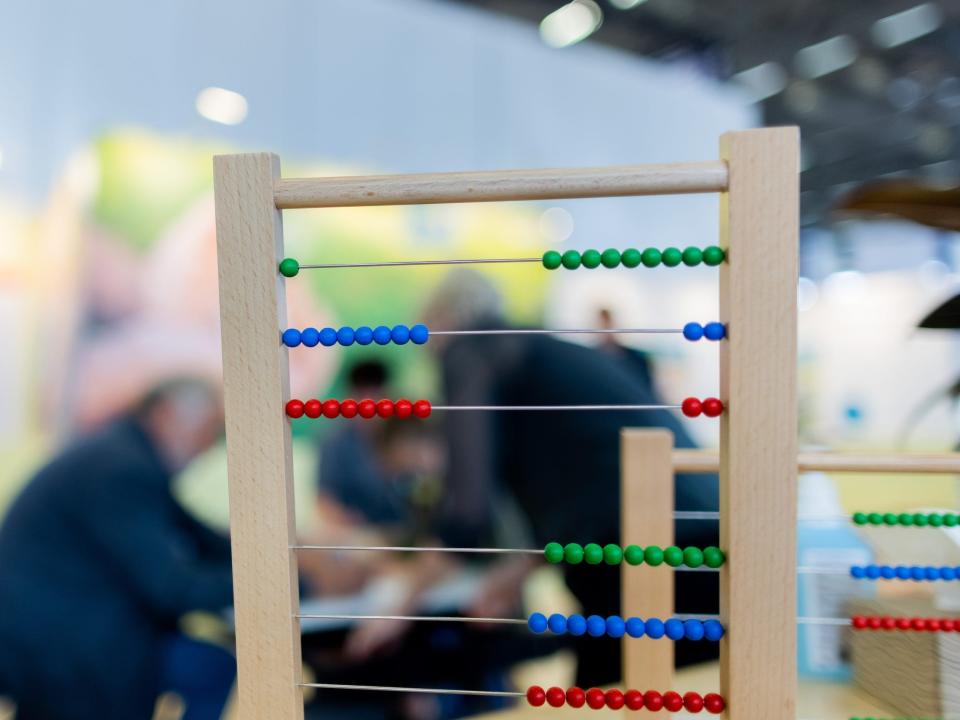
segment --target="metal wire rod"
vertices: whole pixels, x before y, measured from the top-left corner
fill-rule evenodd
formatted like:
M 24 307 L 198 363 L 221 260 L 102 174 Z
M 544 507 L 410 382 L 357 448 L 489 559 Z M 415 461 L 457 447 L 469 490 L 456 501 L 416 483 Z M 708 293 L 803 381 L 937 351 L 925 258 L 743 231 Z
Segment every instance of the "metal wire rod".
M 662 405 L 658 404 L 636 405 L 624 404 L 626 405 L 532 405 L 510 406 L 503 405 L 467 406 L 443 406 L 433 405 L 431 410 L 438 411 L 619 411 L 642 410 L 676 410 L 681 409 L 682 405 Z
M 542 257 L 533 257 L 531 258 L 496 258 L 462 259 L 418 260 L 372 262 L 358 263 L 303 264 L 298 265 L 300 269 L 328 269 L 351 268 L 388 267 L 413 266 L 448 265 L 489 264 L 542 262 Z
M 298 687 L 306 687 L 320 689 L 331 689 L 361 691 L 373 691 L 451 695 L 485 696 L 496 697 L 524 697 L 526 693 L 514 691 L 487 691 L 452 689 L 420 688 L 385 686 L 361 685 L 325 683 L 300 683 Z
M 361 615 L 339 614 L 299 614 L 294 617 L 302 619 L 351 620 L 386 620 L 409 621 L 478 623 L 491 624 L 508 624 L 527 625 L 527 619 L 475 617 L 447 616 L 416 616 L 394 615 Z
M 442 330 L 438 331 L 430 330 L 430 336 L 490 335 L 539 335 L 562 334 L 683 334 L 683 328 L 615 328 L 609 329 L 591 328 L 528 329 L 517 328 L 514 329 L 462 330 Z

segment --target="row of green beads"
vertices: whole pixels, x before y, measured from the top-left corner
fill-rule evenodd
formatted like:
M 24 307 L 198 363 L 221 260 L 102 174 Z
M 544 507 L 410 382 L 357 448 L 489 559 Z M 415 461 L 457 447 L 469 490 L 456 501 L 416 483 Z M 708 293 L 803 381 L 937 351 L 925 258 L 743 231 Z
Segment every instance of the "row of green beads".
M 585 250 L 582 254 L 575 250 L 569 250 L 562 253 L 552 249 L 542 255 L 542 264 L 546 269 L 553 270 L 562 267 L 572 270 L 581 267 L 592 269 L 602 266 L 612 269 L 622 265 L 628 268 L 635 268 L 642 264 L 650 268 L 663 264 L 668 267 L 674 267 L 683 264 L 691 267 L 703 263 L 709 266 L 721 265 L 725 257 L 725 253 L 719 246 L 709 246 L 702 249 L 690 246 L 682 251 L 674 247 L 667 248 L 662 251 L 654 248 L 648 248 L 642 251 L 633 248 L 621 251 L 611 248 L 601 252 L 593 249 Z
M 852 519 L 856 525 L 916 526 L 921 527 L 927 526 L 934 527 L 955 527 L 960 525 L 960 515 L 952 513 L 903 513 L 899 514 L 891 513 L 866 513 L 858 512 L 853 514 Z
M 670 546 L 663 548 L 653 545 L 642 548 L 637 545 L 629 545 L 623 548 L 615 544 L 600 545 L 595 543 L 589 543 L 582 546 L 576 543 L 570 543 L 564 546 L 556 542 L 551 542 L 544 547 L 544 556 L 548 563 L 557 564 L 564 562 L 575 565 L 579 563 L 617 565 L 624 561 L 631 565 L 640 565 L 645 563 L 651 566 L 657 566 L 664 563 L 672 567 L 686 566 L 696 568 L 705 565 L 710 568 L 720 568 L 725 560 L 724 553 L 718 548 L 710 546 L 702 550 L 695 547 L 680 548 L 676 546 Z

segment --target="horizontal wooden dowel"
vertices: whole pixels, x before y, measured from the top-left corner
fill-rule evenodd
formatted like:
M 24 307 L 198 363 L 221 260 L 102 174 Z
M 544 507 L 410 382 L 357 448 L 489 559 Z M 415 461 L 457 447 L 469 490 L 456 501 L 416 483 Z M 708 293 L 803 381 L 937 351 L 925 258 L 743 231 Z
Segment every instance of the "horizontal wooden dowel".
M 297 179 L 280 179 L 275 186 L 275 202 L 278 209 L 477 202 L 674 194 L 721 192 L 727 188 L 727 165 L 720 161 L 707 162 L 619 166 L 588 168 L 515 170 L 460 173 L 440 173 L 380 176 L 332 177 Z
M 799 453 L 798 458 L 798 469 L 802 472 L 812 471 L 850 473 L 893 473 L 960 474 L 960 453 L 932 454 L 900 454 L 876 455 L 824 452 L 826 453 Z M 687 450 L 675 450 L 673 454 L 673 464 L 675 472 L 698 473 L 710 473 L 718 471 L 719 463 L 718 455 L 711 451 Z

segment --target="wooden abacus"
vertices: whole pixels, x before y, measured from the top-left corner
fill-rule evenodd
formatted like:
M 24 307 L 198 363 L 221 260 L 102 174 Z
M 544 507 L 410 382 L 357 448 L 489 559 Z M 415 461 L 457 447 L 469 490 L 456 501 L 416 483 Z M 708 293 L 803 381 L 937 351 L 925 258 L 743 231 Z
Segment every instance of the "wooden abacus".
M 721 688 L 729 716 L 741 720 L 795 718 L 796 652 L 792 626 L 795 620 L 796 416 L 796 292 L 798 240 L 798 135 L 794 128 L 735 131 L 720 138 L 720 159 L 706 162 L 591 168 L 391 176 L 284 179 L 276 155 L 265 154 L 217 156 L 214 166 L 240 713 L 241 718 L 303 718 L 296 545 L 290 431 L 285 409 L 289 394 L 287 350 L 278 340 L 285 321 L 284 278 L 277 271 L 283 257 L 283 209 L 707 193 L 720 193 L 720 242 L 727 259 L 720 267 L 720 319 L 730 332 L 721 344 L 719 396 L 723 403 L 719 464 L 721 545 L 729 559 L 720 571 L 721 619 L 730 632 L 721 641 Z M 622 499 L 625 519 L 648 503 L 663 506 L 663 489 L 640 485 Z M 629 596 L 641 582 L 671 583 L 649 575 L 650 568 L 630 568 L 624 588 Z M 648 461 L 642 446 L 629 445 L 623 461 L 630 469 Z M 671 532 L 672 518 L 667 512 L 640 533 Z M 630 651 L 642 659 L 648 649 L 641 640 Z

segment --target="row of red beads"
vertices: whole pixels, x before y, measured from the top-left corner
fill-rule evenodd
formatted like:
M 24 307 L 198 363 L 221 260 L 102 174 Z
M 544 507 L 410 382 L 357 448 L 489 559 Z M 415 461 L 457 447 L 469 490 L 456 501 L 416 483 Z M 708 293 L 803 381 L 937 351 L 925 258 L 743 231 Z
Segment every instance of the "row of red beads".
M 600 709 L 605 707 L 616 710 L 625 707 L 631 710 L 641 710 L 679 712 L 683 710 L 692 713 L 698 713 L 704 710 L 713 714 L 720 714 L 725 709 L 725 703 L 722 697 L 715 693 L 709 693 L 703 696 L 690 690 L 682 696 L 676 692 L 670 691 L 663 693 L 653 690 L 642 692 L 635 690 L 622 691 L 615 689 L 604 691 L 598 688 L 592 688 L 585 691 L 577 686 L 565 690 L 559 687 L 552 687 L 546 690 L 539 686 L 530 686 L 526 693 L 526 699 L 531 706 L 538 707 L 548 704 L 553 707 L 561 707 L 566 704 L 577 709 L 586 705 L 593 709 Z
M 286 403 L 285 410 L 288 417 L 299 418 L 305 415 L 310 418 L 335 418 L 339 416 L 350 418 L 358 416 L 365 419 L 376 417 L 387 418 L 395 416 L 402 419 L 410 417 L 427 418 L 431 413 L 432 408 L 429 400 L 412 401 L 405 399 L 394 401 L 386 399 L 376 401 L 369 399 L 357 401 L 350 399 L 341 400 L 329 399 L 322 401 L 315 399 L 304 401 L 293 399 Z
M 864 616 L 856 615 L 851 618 L 852 627 L 859 630 L 867 629 L 872 630 L 900 630 L 940 632 L 960 632 L 960 619 L 915 618 L 882 616 Z
M 698 417 L 701 413 L 708 417 L 716 417 L 723 413 L 724 406 L 722 401 L 716 398 L 710 397 L 701 400 L 691 397 L 682 401 L 681 408 L 683 414 L 688 417 Z

